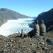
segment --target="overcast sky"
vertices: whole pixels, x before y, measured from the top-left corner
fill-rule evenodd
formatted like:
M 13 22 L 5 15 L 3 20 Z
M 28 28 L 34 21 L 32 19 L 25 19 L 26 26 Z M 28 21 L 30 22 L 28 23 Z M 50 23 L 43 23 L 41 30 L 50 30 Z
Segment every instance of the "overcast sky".
M 46 11 L 52 8 L 53 8 L 53 0 L 0 0 L 0 8 L 7 8 L 18 12 L 22 14 L 24 14 L 30 16 L 36 16 L 40 13 L 44 11 Z

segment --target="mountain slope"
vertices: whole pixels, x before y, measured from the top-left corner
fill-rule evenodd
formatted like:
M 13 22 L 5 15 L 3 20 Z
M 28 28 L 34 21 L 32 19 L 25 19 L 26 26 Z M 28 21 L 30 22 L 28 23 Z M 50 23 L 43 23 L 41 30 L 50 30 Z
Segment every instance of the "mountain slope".
M 30 26 L 30 27 L 34 28 L 35 26 L 36 21 L 38 20 L 40 24 L 42 19 L 43 20 L 44 20 L 47 28 L 47 32 L 48 38 L 49 38 L 53 39 L 53 9 L 50 9 L 50 10 L 42 13 L 38 15 L 34 21 Z M 30 35 L 34 35 L 35 34 L 35 30 L 33 30 L 28 33 Z
M 53 9 L 48 10 L 50 11 L 44 12 L 42 13 L 38 15 L 39 16 L 35 19 L 34 23 L 37 21 L 35 20 L 39 20 L 39 24 L 41 21 L 42 20 L 44 20 L 47 28 L 47 31 L 49 31 L 53 30 Z
M 27 18 L 28 16 L 23 15 L 12 10 L 10 10 L 5 8 L 1 8 L 0 11 L 0 26 L 5 22 L 10 19 L 14 19 L 23 18 Z

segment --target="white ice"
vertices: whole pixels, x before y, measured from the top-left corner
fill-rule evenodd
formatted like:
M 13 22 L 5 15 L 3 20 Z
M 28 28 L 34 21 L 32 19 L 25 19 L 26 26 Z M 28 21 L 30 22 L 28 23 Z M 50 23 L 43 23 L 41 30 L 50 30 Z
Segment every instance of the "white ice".
M 6 36 L 10 35 L 11 34 L 21 32 L 21 29 L 23 29 L 23 32 L 26 33 L 27 33 L 33 29 L 29 27 L 29 23 L 30 25 L 33 21 L 33 18 L 20 18 L 16 20 L 9 20 L 5 23 L 2 25 L 1 24 L 0 30 L 0 34 Z

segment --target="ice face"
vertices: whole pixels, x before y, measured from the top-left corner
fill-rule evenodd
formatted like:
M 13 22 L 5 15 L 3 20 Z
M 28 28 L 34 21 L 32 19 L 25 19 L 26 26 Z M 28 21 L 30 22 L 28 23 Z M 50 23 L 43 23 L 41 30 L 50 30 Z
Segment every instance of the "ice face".
M 0 34 L 6 36 L 10 35 L 11 34 L 21 32 L 21 29 L 23 29 L 23 32 L 26 33 L 27 33 L 33 29 L 29 27 L 29 23 L 30 25 L 33 21 L 33 18 L 20 18 L 16 20 L 9 20 L 0 27 Z

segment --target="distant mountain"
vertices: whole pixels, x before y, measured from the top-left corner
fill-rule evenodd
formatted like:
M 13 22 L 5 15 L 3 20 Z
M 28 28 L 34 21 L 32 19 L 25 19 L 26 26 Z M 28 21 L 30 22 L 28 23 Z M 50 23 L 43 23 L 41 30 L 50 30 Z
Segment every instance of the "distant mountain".
M 49 31 L 53 30 L 53 9 L 50 9 L 50 10 L 39 14 L 37 18 L 35 19 L 33 24 L 35 24 L 36 20 L 40 21 L 39 22 L 40 24 L 41 20 L 44 20 L 47 28 L 47 31 Z
M 27 18 L 28 16 L 23 15 L 19 13 L 9 9 L 4 8 L 0 8 L 0 26 L 5 22 L 8 20 L 13 19 L 23 18 Z

